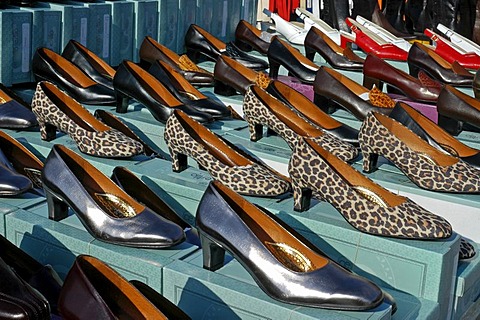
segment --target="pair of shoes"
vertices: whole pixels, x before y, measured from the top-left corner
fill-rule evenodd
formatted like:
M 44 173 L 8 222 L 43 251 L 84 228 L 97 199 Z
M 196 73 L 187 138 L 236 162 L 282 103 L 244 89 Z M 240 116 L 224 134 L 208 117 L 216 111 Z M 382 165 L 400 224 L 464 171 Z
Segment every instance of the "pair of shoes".
M 324 33 L 315 27 L 312 27 L 307 34 L 304 44 L 305 47 L 306 57 L 312 61 L 314 61 L 315 53 L 319 53 L 332 67 L 337 69 L 354 71 L 358 70 L 361 71 L 363 67 L 364 59 L 358 57 L 348 46 L 344 49 L 342 48 L 333 41 Z
M 217 60 L 214 70 L 215 84 L 214 93 L 226 96 L 236 95 L 238 91 L 241 95 L 244 95 L 249 86 L 253 84 L 257 84 L 263 88 L 267 87 L 271 80 L 264 72 L 250 69 L 244 66 L 235 60 L 224 55 L 221 55 Z
M 306 35 L 308 30 L 298 27 L 291 23 L 285 20 L 277 14 L 272 12 L 265 8 L 264 7 L 263 13 L 272 19 L 275 25 L 275 30 L 280 34 L 286 38 L 290 43 L 299 45 L 303 45 Z
M 339 108 L 345 109 L 361 121 L 367 116 L 369 112 L 374 111 L 388 115 L 396 103 L 387 95 L 375 87 L 370 90 L 366 88 L 342 74 L 328 67 L 322 66 L 317 73 L 314 84 L 314 103 L 325 112 L 329 114 L 333 113 Z
M 378 306 L 384 299 L 382 291 L 373 283 L 344 269 L 319 252 L 317 248 L 312 248 L 290 232 L 273 218 L 271 213 L 250 203 L 227 187 L 216 181 L 209 184 L 199 204 L 196 215 L 196 223 L 202 242 L 204 269 L 215 271 L 224 265 L 225 250 L 229 252 L 250 274 L 262 290 L 271 298 L 294 305 L 343 310 L 367 310 Z
M 113 105 L 115 102 L 115 94 L 112 89 L 97 82 L 90 77 L 73 63 L 49 49 L 43 47 L 37 49 L 32 60 L 32 71 L 35 77 L 36 81 L 49 81 L 57 85 L 67 92 L 73 98 L 79 102 L 84 104 L 101 105 Z
M 187 168 L 187 156 L 191 157 L 198 162 L 200 168 L 205 168 L 213 178 L 220 181 L 237 192 L 248 195 L 259 196 L 277 196 L 286 193 L 290 188 L 288 180 L 281 176 L 261 162 L 243 152 L 238 148 L 222 139 L 181 111 L 177 109 L 168 120 L 165 129 L 164 137 L 172 159 L 172 168 L 174 172 L 181 172 Z
M 54 145 L 46 160 L 42 175 L 43 186 L 47 200 L 49 218 L 56 221 L 62 220 L 68 216 L 68 209 L 71 208 L 91 235 L 98 240 L 119 245 L 143 248 L 160 248 L 171 247 L 184 241 L 185 235 L 181 227 L 174 223 L 164 218 L 158 213 L 136 201 L 101 172 L 77 154 L 62 145 Z
M 325 148 L 345 161 L 349 161 L 355 158 L 358 154 L 357 149 L 352 145 L 341 140 L 325 131 L 318 128 L 296 113 L 286 105 L 264 90 L 254 84 L 248 89 L 244 99 L 243 107 L 244 117 L 248 123 L 251 141 L 258 141 L 263 135 L 263 126 L 266 126 L 272 131 L 281 136 L 287 143 L 292 151 L 300 136 L 308 136 L 315 140 Z
M 408 59 L 409 73 L 413 76 L 417 76 L 420 70 L 423 70 L 432 78 L 445 84 L 449 84 L 454 86 L 471 87 L 473 81 L 474 75 L 469 72 L 456 61 L 451 64 L 425 45 L 416 42 L 412 46 L 408 54 Z
M 159 60 L 167 64 L 182 75 L 187 81 L 196 86 L 212 86 L 214 83 L 214 79 L 212 73 L 205 70 L 199 67 L 185 55 L 180 56 L 171 50 L 157 42 L 153 38 L 146 36 L 142 43 L 139 51 L 140 63 L 146 69 L 155 62 Z
M 173 304 L 146 285 L 138 281 L 130 282 L 102 261 L 94 257 L 86 255 L 79 255 L 76 259 L 66 278 L 59 300 L 59 310 L 62 318 L 75 320 L 92 319 L 176 319 L 186 320 L 190 319 L 186 314 Z M 158 304 L 161 300 L 162 305 Z
M 369 54 L 365 60 L 363 71 L 364 75 L 363 85 L 368 88 L 372 88 L 374 85 L 381 90 L 385 81 L 388 85 L 388 91 L 392 93 L 399 93 L 406 96 L 411 100 L 426 103 L 436 103 L 439 95 L 442 88 L 442 84 L 430 78 L 424 73 L 421 70 L 418 75 L 418 79 L 401 70 L 396 68 L 379 58 L 371 54 Z
M 272 34 L 259 30 L 246 21 L 244 20 L 240 20 L 236 27 L 235 34 L 235 43 L 239 49 L 248 52 L 254 50 L 264 55 L 267 54 L 270 43 L 272 36 Z
M 185 37 L 185 45 L 188 57 L 195 62 L 198 62 L 201 56 L 207 59 L 215 62 L 220 55 L 223 54 L 233 58 L 247 67 L 256 70 L 264 70 L 268 68 L 268 64 L 262 60 L 251 56 L 241 50 L 232 42 L 226 44 L 203 29 L 193 23 L 187 31 Z
M 130 61 L 125 60 L 120 65 L 113 80 L 115 90 L 117 98 L 116 112 L 121 113 L 126 113 L 128 108 L 128 102 L 131 97 L 136 100 L 146 107 L 157 121 L 165 123 L 174 110 L 178 109 L 182 110 L 198 121 L 203 123 L 213 121 L 213 117 L 209 114 L 197 110 L 193 107 L 185 104 L 174 96 L 162 83 L 151 74 L 134 63 Z
M 312 84 L 315 78 L 316 73 L 319 67 L 304 56 L 296 49 L 276 36 L 271 42 L 268 52 L 268 59 L 270 67 L 269 72 L 270 78 L 277 78 L 280 66 L 282 66 L 288 70 L 289 74 L 299 79 L 303 83 Z
M 29 106 L 20 98 L 12 91 L 0 83 L 0 128 L 11 129 L 27 129 L 38 125 L 35 116 L 31 111 Z
M 310 138 L 300 138 L 289 163 L 289 173 L 291 177 L 294 196 L 294 210 L 303 211 L 309 208 L 312 191 L 316 192 L 326 201 L 333 205 L 345 219 L 351 225 L 357 230 L 374 235 L 408 239 L 441 239 L 450 237 L 452 233 L 452 227 L 446 220 L 428 211 L 409 199 L 390 192 L 366 177 L 321 147 Z
M 40 128 L 41 137 L 43 140 L 50 141 L 56 138 L 56 131 L 57 129 L 67 134 L 75 141 L 81 152 L 95 156 L 102 157 L 118 157 L 122 158 L 134 156 L 143 152 L 143 146 L 136 141 L 129 138 L 120 132 L 111 128 L 99 121 L 86 109 L 76 101 L 58 88 L 53 84 L 45 81 L 38 83 L 36 89 L 32 102 L 32 111 L 36 115 Z

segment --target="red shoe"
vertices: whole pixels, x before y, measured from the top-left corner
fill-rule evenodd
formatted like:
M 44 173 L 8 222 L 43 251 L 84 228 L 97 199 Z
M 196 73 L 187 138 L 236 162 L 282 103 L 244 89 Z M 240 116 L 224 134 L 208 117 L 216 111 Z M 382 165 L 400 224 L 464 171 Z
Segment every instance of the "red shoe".
M 450 63 L 456 61 L 462 66 L 466 68 L 473 69 L 480 69 L 480 56 L 474 53 L 470 52 L 467 53 L 462 49 L 455 45 L 450 41 L 444 38 L 438 34 L 427 28 L 424 30 L 424 34 L 428 36 L 431 40 L 435 42 L 435 47 L 434 51 Z
M 359 47 L 366 53 L 374 53 L 378 57 L 383 59 L 387 59 L 403 61 L 407 61 L 408 52 L 407 52 L 392 44 L 385 41 L 369 31 L 354 20 L 350 18 L 346 18 L 346 22 L 348 26 L 352 29 L 356 36 L 355 40 L 355 44 Z

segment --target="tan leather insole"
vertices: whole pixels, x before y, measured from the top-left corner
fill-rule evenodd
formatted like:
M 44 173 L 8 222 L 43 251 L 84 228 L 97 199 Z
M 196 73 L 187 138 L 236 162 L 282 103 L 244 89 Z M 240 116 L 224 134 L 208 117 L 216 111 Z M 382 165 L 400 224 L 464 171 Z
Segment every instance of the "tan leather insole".
M 304 138 L 305 142 L 323 159 L 327 162 L 334 171 L 346 182 L 352 187 L 355 186 L 362 186 L 378 195 L 391 207 L 396 206 L 406 201 L 404 197 L 396 195 L 383 188 L 366 177 L 354 169 L 349 165 L 327 151 L 314 142 L 307 138 Z
M 12 100 L 13 100 L 9 95 L 2 90 L 0 88 L 0 104 L 3 104 L 8 102 Z
M 226 48 L 226 44 L 203 29 L 198 26 L 194 25 L 195 29 L 204 36 L 207 40 L 209 42 L 219 51 L 227 49 Z
M 24 168 L 30 168 L 39 170 L 43 170 L 43 164 L 33 153 L 20 143 L 16 140 L 12 138 L 2 131 L 0 129 L 0 143 L 1 149 L 5 154 L 12 164 L 14 168 L 18 171 L 23 171 Z
M 184 104 L 174 97 L 156 78 L 146 71 L 132 62 L 130 61 L 124 61 L 124 63 L 127 67 L 131 69 L 132 73 L 136 73 L 138 75 L 137 80 L 142 83 L 144 89 L 157 100 L 164 103 L 167 107 L 173 107 Z
M 93 199 L 97 199 L 95 194 L 108 194 L 113 195 L 121 199 L 130 205 L 135 210 L 136 214 L 141 212 L 146 208 L 137 202 L 121 189 L 111 180 L 87 161 L 74 152 L 63 146 L 59 145 L 58 147 L 58 151 L 60 155 L 75 176 Z M 107 213 L 110 211 L 101 204 L 103 203 L 97 202 L 98 205 L 102 206 Z
M 305 65 L 307 65 L 315 69 L 319 69 L 319 66 L 312 62 L 307 58 L 303 55 L 297 50 L 286 42 L 282 40 L 277 37 L 278 41 L 280 41 L 285 48 L 300 62 Z
M 251 69 L 244 66 L 240 63 L 229 57 L 225 55 L 221 56 L 225 63 L 245 77 L 251 82 L 255 82 L 257 77 L 257 72 Z
M 188 93 L 190 98 L 193 100 L 205 99 L 208 98 L 204 95 L 193 86 L 182 76 L 175 70 L 171 66 L 164 62 L 159 60 L 158 62 L 165 68 L 171 77 L 169 77 L 175 87 L 178 91 Z M 191 98 L 195 97 L 195 99 Z
M 306 97 L 302 94 L 288 86 L 277 80 L 274 80 L 272 85 L 292 104 L 294 108 L 306 117 L 311 121 L 319 126 L 328 130 L 334 129 L 340 127 L 342 124 L 325 113 Z
M 430 49 L 426 46 L 420 43 L 416 43 L 418 46 L 420 48 L 425 52 L 440 65 L 444 68 L 446 69 L 450 69 L 452 68 L 451 64 L 436 53 L 432 50 Z
M 97 83 L 86 75 L 72 63 L 56 53 L 48 49 L 44 48 L 42 49 L 45 54 L 53 63 L 57 65 L 56 71 L 59 72 L 71 82 L 82 88 L 86 88 L 91 86 L 97 84 Z
M 77 47 L 79 49 L 92 60 L 88 61 L 98 70 L 102 70 L 99 72 L 104 75 L 106 75 L 112 78 L 113 78 L 115 74 L 115 70 L 113 68 L 91 51 L 82 45 L 76 41 Z
M 281 226 L 256 207 L 234 192 L 217 181 L 213 182 L 213 183 L 221 195 L 227 202 L 230 206 L 259 239 L 263 243 L 267 242 L 282 243 L 289 245 L 289 246 L 298 250 L 312 262 L 316 269 L 320 269 L 327 264 L 329 260 L 317 254 L 300 241 L 294 237 Z
M 261 35 L 261 30 L 260 30 L 256 28 L 252 25 L 244 20 L 243 20 L 239 23 L 241 23 L 247 28 L 251 31 L 258 37 L 262 36 Z
M 85 256 L 77 260 L 87 278 L 97 291 L 110 310 L 114 313 L 115 317 L 119 319 L 167 319 L 167 317 L 163 314 L 129 282 L 112 269 L 98 260 L 89 256 Z
M 441 128 L 430 120 L 408 105 L 400 102 L 402 107 L 436 142 L 442 146 L 446 146 L 455 150 L 459 157 L 466 157 L 471 156 L 478 153 L 479 151 L 468 146 L 462 143 L 454 138 Z
M 369 90 L 361 85 L 345 76 L 338 72 L 332 69 L 327 67 L 323 67 L 325 70 L 327 72 L 348 88 L 348 89 L 354 93 L 359 96 L 364 93 L 369 91 Z
M 443 153 L 439 151 L 435 148 L 431 146 L 425 141 L 396 121 L 395 121 L 387 116 L 378 113 L 374 113 L 374 115 L 377 119 L 380 122 L 394 135 L 400 140 L 413 150 L 421 154 L 424 154 L 434 161 L 440 166 L 449 166 L 454 164 L 458 162 L 458 159 L 449 155 Z
M 449 85 L 445 85 L 445 89 L 449 91 L 459 98 L 464 101 L 472 107 L 477 110 L 480 111 L 480 101 L 476 99 L 461 92 L 453 87 Z
M 178 64 L 180 64 L 179 58 L 181 57 L 174 52 L 156 41 L 152 38 L 148 36 L 147 35 L 147 40 L 160 51 L 164 54 L 175 63 L 178 65 Z
M 245 166 L 250 165 L 253 163 L 239 154 L 229 147 L 214 134 L 203 126 L 189 117 L 182 111 L 178 110 L 176 113 L 177 118 L 194 140 L 201 144 L 217 159 L 226 165 L 231 166 Z

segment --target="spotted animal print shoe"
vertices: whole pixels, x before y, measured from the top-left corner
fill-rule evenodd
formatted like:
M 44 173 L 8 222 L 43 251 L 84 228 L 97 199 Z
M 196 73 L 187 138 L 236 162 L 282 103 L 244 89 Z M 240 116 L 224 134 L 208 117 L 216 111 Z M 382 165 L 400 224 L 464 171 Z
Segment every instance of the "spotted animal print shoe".
M 57 127 L 60 131 L 68 134 L 75 142 L 79 148 L 81 152 L 94 156 L 103 157 L 117 157 L 121 158 L 134 156 L 143 152 L 143 148 L 142 144 L 128 137 L 122 133 L 104 124 L 98 120 L 75 100 L 59 89 L 51 83 L 44 81 L 37 84 L 36 91 L 33 98 L 32 105 L 32 110 L 36 117 L 40 126 L 41 139 L 48 141 L 55 139 Z
M 294 197 L 294 211 L 304 211 L 309 208 L 312 191 L 316 192 L 326 201 L 335 207 L 348 223 L 358 230 L 367 233 L 375 235 L 411 239 L 439 239 L 451 237 L 452 227 L 445 219 L 428 211 L 409 199 L 392 193 L 372 181 L 324 149 L 310 138 L 300 138 L 289 163 L 289 173 L 291 178 Z
M 459 256 L 459 260 L 467 260 L 472 258 L 476 255 L 476 251 L 474 246 L 465 239 L 463 237 L 461 238 Z
M 345 161 L 349 161 L 357 157 L 358 153 L 357 149 L 352 145 L 342 141 L 338 138 L 315 127 L 297 114 L 285 104 L 268 93 L 256 85 L 249 87 L 245 95 L 243 107 L 244 116 L 248 123 L 250 132 L 250 139 L 257 142 L 263 135 L 263 126 L 267 126 L 269 130 L 266 132 L 279 134 L 293 150 L 297 142 L 299 136 L 311 137 L 324 148 Z
M 200 168 L 205 168 L 215 180 L 218 180 L 237 192 L 245 195 L 266 196 L 275 196 L 283 194 L 291 189 L 289 181 L 272 170 L 259 161 L 241 151 L 233 145 L 226 142 L 180 110 L 175 110 L 173 114 L 168 120 L 165 129 L 164 137 L 171 155 L 173 171 L 180 172 L 187 168 L 187 156 L 191 157 L 198 162 Z
M 480 170 L 465 162 L 460 159 L 444 153 L 433 147 L 399 122 L 381 114 L 373 112 L 366 118 L 361 127 L 359 135 L 359 141 L 363 156 L 363 170 L 368 173 L 373 171 L 377 165 L 378 156 L 381 155 L 394 164 L 413 182 L 418 186 L 427 190 L 456 193 L 480 193 Z

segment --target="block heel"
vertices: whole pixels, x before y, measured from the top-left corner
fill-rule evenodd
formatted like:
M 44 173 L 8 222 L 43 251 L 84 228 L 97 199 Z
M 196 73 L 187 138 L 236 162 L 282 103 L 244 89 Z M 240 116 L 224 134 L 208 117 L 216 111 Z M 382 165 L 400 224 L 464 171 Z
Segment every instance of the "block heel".
M 224 265 L 225 251 L 222 247 L 206 236 L 201 231 L 200 238 L 202 247 L 203 259 L 203 268 L 212 271 L 216 271 Z
M 39 125 L 41 137 L 42 140 L 46 141 L 50 141 L 56 139 L 56 126 L 52 125 L 48 123 L 39 121 Z
M 126 113 L 128 109 L 128 107 L 129 97 L 126 95 L 122 93 L 117 90 L 116 93 L 116 112 L 119 113 Z
M 305 56 L 310 60 L 313 62 L 314 62 L 314 59 L 316 52 L 317 51 L 309 47 L 305 46 Z
M 45 195 L 47 200 L 48 214 L 49 219 L 56 221 L 58 221 L 62 220 L 68 216 L 68 209 L 69 207 L 66 202 L 65 202 L 56 195 L 49 189 L 45 187 L 44 186 Z
M 223 82 L 217 80 L 215 83 L 214 88 L 214 93 L 217 94 L 225 96 L 232 96 L 237 94 L 237 91 L 232 87 L 228 85 Z
M 374 85 L 380 90 L 383 90 L 383 82 L 378 79 L 364 75 L 363 82 L 363 86 L 369 89 L 372 89 Z
M 294 211 L 301 212 L 307 211 L 310 207 L 312 195 L 312 190 L 308 188 L 304 188 L 299 186 L 298 182 L 293 179 L 292 180 L 292 186 L 294 202 Z
M 410 63 L 408 63 L 409 70 L 409 74 L 414 77 L 418 77 L 418 74 L 420 70 L 420 68 Z
M 256 124 L 249 122 L 248 123 L 250 135 L 250 140 L 252 141 L 256 141 L 260 140 L 263 136 L 263 125 L 261 124 Z
M 280 63 L 270 58 L 268 59 L 269 63 L 269 77 L 272 78 L 277 78 L 279 73 Z
M 369 149 L 368 151 L 364 148 L 362 148 L 363 160 L 363 172 L 367 173 L 371 173 L 372 172 L 376 169 L 378 160 L 378 154 L 373 153 Z
M 253 49 L 254 48 L 250 45 L 242 41 L 236 39 L 235 44 L 240 50 L 247 52 L 251 52 Z
M 449 117 L 439 114 L 438 115 L 438 125 L 448 132 L 449 133 L 455 136 L 457 136 L 463 129 L 463 122 L 458 120 L 453 119 Z
M 176 152 L 169 148 L 169 150 L 172 160 L 172 170 L 175 172 L 181 172 L 185 170 L 188 166 L 188 160 L 187 155 Z
M 324 113 L 330 114 L 334 113 L 337 109 L 337 107 L 334 101 L 329 98 L 323 96 L 316 93 L 314 95 L 314 101 L 315 105 L 321 109 Z

